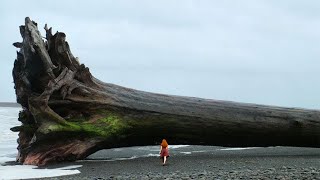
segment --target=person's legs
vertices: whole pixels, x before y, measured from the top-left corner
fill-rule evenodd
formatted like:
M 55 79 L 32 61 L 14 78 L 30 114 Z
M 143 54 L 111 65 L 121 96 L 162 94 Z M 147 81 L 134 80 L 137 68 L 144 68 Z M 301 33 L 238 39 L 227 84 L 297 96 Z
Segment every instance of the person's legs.
M 166 156 L 164 156 L 163 164 L 167 163 L 166 162 Z

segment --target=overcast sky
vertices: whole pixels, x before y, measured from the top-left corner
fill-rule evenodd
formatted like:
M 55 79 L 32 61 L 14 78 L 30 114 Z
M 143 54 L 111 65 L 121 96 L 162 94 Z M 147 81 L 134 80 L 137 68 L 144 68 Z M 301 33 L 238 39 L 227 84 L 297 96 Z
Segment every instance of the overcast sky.
M 0 7 L 0 57 L 1 61 L 0 72 L 0 101 L 15 102 L 15 97 L 11 72 L 16 54 L 16 49 L 10 44 L 21 40 L 18 26 L 24 23 L 24 18 L 28 16 L 37 22 L 44 36 L 43 27 L 45 23 L 53 27 L 53 31 L 60 31 L 65 32 L 73 54 L 80 58 L 80 62 L 89 67 L 93 75 L 103 81 L 141 90 L 169 94 L 272 105 L 320 109 L 320 1 L 316 0 L 268 0 L 264 1 L 248 0 L 222 0 L 195 1 L 187 0 L 175 1 L 171 0 L 165 1 L 110 1 L 84 0 L 42 1 L 30 0 L 26 1 L 10 0 L 3 0 Z

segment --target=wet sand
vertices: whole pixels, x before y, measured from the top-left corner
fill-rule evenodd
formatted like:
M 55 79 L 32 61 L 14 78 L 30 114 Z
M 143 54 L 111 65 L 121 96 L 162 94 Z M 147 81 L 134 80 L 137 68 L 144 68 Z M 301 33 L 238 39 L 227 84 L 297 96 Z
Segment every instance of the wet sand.
M 320 149 L 314 148 L 278 147 L 239 149 L 232 149 L 220 147 L 200 146 L 189 146 L 170 150 L 170 157 L 166 166 L 162 166 L 159 157 L 156 157 L 157 150 L 156 147 L 152 147 L 147 150 L 143 147 L 123 148 L 119 149 L 103 150 L 96 153 L 88 157 L 87 160 L 55 166 L 50 166 L 49 168 L 71 165 L 82 165 L 82 167 L 77 169 L 82 173 L 74 175 L 50 178 L 45 179 L 165 179 L 242 179 L 320 179 Z M 154 153 L 145 154 L 149 151 Z

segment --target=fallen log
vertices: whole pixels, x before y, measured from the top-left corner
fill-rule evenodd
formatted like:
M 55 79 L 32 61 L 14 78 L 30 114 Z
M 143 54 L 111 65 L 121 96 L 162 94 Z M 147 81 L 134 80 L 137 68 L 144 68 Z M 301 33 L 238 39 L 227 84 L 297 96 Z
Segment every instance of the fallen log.
M 17 101 L 23 108 L 19 115 L 22 125 L 11 129 L 19 133 L 17 162 L 41 166 L 50 163 L 82 159 L 101 149 L 118 147 L 148 145 L 156 145 L 164 138 L 168 139 L 170 144 L 215 145 L 232 147 L 265 146 L 293 146 L 320 147 L 320 111 L 303 109 L 278 107 L 187 97 L 167 95 L 145 92 L 102 82 L 92 76 L 88 68 L 81 64 L 71 52 L 64 33 L 60 32 L 52 33 L 52 29 L 45 25 L 46 36 L 44 40 L 41 35 L 36 23 L 27 17 L 24 25 L 20 26 L 20 31 L 23 41 L 14 44 L 19 50 L 14 64 L 13 73 Z

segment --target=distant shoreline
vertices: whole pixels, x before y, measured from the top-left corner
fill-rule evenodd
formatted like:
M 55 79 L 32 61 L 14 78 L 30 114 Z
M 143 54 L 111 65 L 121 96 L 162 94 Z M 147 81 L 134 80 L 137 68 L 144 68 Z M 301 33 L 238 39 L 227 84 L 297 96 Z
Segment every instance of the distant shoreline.
M 20 107 L 21 109 L 21 105 L 17 103 L 13 102 L 0 102 L 0 107 Z

